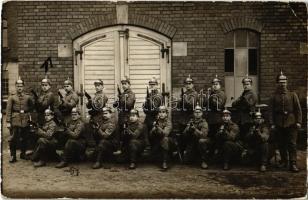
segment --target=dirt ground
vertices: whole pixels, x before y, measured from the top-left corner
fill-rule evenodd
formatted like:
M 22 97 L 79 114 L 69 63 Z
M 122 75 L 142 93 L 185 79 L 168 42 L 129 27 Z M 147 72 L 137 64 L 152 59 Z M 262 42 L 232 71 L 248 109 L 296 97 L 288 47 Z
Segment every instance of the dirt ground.
M 2 194 L 7 197 L 22 198 L 44 198 L 51 197 L 56 198 L 61 197 L 84 198 L 287 198 L 302 197 L 306 195 L 306 151 L 299 151 L 299 163 L 300 173 L 295 174 L 284 170 L 279 170 L 272 167 L 265 173 L 261 173 L 252 167 L 239 167 L 235 166 L 229 171 L 223 171 L 219 165 L 211 166 L 209 170 L 203 170 L 196 166 L 190 166 L 177 164 L 173 164 L 169 170 L 165 172 L 160 170 L 157 165 L 147 163 L 138 165 L 137 169 L 132 171 L 125 168 L 126 166 L 122 164 L 106 164 L 104 168 L 97 170 L 92 170 L 90 162 L 73 164 L 69 167 L 62 169 L 55 169 L 56 162 L 48 163 L 46 167 L 40 168 L 34 168 L 30 161 L 18 160 L 18 162 L 13 164 L 8 164 L 9 154 L 6 138 L 7 133 L 4 129 L 2 140 Z

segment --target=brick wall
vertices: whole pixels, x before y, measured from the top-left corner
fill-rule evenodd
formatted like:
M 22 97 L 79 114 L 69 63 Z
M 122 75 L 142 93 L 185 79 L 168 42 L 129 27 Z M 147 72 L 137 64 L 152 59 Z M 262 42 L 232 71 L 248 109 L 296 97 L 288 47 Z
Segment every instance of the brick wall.
M 152 29 L 171 37 L 173 42 L 188 42 L 187 57 L 172 57 L 172 83 L 175 89 L 181 87 L 183 79 L 190 73 L 195 80 L 197 89 L 207 85 L 216 73 L 219 77 L 224 77 L 224 40 L 225 32 L 221 25 L 231 19 L 252 18 L 262 25 L 260 40 L 260 98 L 262 102 L 267 103 L 268 98 L 275 88 L 275 78 L 280 69 L 284 70 L 289 79 L 289 85 L 291 89 L 297 89 L 300 93 L 301 98 L 304 102 L 303 107 L 306 105 L 307 55 L 300 55 L 300 42 L 307 42 L 307 34 L 306 7 L 304 3 L 293 3 L 289 5 L 285 3 L 262 2 L 218 2 L 214 3 L 210 2 L 129 2 L 129 24 L 134 24 Z M 82 2 L 58 1 L 56 2 L 13 2 L 18 13 L 18 37 L 13 39 L 18 42 L 18 58 L 20 62 L 20 73 L 30 87 L 37 86 L 43 75 L 43 70 L 38 68 L 48 56 L 52 56 L 54 67 L 50 71 L 50 77 L 56 88 L 60 88 L 67 76 L 73 77 L 73 58 L 57 58 L 57 43 L 67 44 L 72 43 L 73 38 L 96 28 L 114 24 L 116 15 L 116 4 L 111 2 Z M 295 12 L 297 17 L 292 13 L 290 6 Z M 241 22 L 236 26 L 241 27 Z M 135 16 L 142 16 L 137 19 Z

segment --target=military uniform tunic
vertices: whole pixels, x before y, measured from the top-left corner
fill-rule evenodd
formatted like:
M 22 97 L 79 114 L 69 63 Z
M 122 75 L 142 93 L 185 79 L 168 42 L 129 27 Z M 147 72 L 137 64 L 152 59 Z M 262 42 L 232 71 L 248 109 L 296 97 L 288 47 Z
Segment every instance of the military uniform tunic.
M 210 143 L 210 139 L 208 137 L 208 124 L 205 119 L 201 118 L 202 119 L 197 119 L 193 118 L 186 127 L 183 133 L 184 135 L 185 141 L 187 142 L 186 145 L 184 157 L 184 161 L 187 162 L 193 160 L 195 155 L 196 151 L 199 151 L 200 156 L 201 154 L 201 159 L 204 160 L 206 159 L 206 152 Z M 194 129 L 190 126 L 193 125 Z
M 36 103 L 36 109 L 38 113 L 38 123 L 41 125 L 43 125 L 44 121 L 44 114 L 45 110 L 49 108 L 49 106 L 51 110 L 55 112 L 56 117 L 60 117 L 60 114 L 58 108 L 59 104 L 58 100 L 54 94 L 50 91 L 46 91 L 48 92 L 43 92 L 39 95 L 37 100 Z
M 79 100 L 78 96 L 75 91 L 72 90 L 70 91 L 64 95 L 63 101 L 62 104 L 59 105 L 59 110 L 61 111 L 62 117 L 62 121 L 63 119 L 65 124 L 66 123 L 70 120 L 71 112 L 72 108 L 77 106 Z
M 288 90 L 284 90 L 278 89 L 273 95 L 272 100 L 271 98 L 272 115 L 270 119 L 271 123 L 276 126 L 275 134 L 275 138 L 278 144 L 278 147 L 283 161 L 287 161 L 287 151 L 289 154 L 289 160 L 294 163 L 296 162 L 297 152 L 296 148 L 297 138 L 297 132 L 296 123 L 302 124 L 302 113 L 301 108 L 298 97 L 295 92 L 291 92 Z
M 90 108 L 89 113 L 91 116 L 91 120 L 93 120 L 95 122 L 99 123 L 103 112 L 102 111 L 102 110 L 106 105 L 108 101 L 108 97 L 101 91 L 97 92 L 96 92 L 93 99 L 89 100 L 86 105 L 86 106 L 89 110 Z

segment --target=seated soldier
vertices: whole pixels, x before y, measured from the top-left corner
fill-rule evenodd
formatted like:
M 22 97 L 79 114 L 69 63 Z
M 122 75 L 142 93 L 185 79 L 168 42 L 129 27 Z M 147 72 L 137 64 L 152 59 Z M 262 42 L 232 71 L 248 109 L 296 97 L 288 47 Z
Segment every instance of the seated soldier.
M 227 110 L 224 110 L 222 119 L 223 123 L 216 134 L 216 144 L 219 152 L 222 154 L 224 166 L 223 167 L 224 170 L 229 170 L 229 161 L 233 158 L 240 157 L 242 152 L 243 148 L 239 140 L 239 129 L 238 125 L 231 121 L 231 112 Z
M 84 155 L 86 147 L 86 143 L 85 138 L 83 138 L 82 132 L 84 128 L 84 123 L 81 119 L 80 113 L 79 109 L 75 107 L 75 108 L 72 109 L 71 114 L 71 121 L 69 122 L 65 128 L 64 134 L 68 135 L 68 139 L 65 144 L 64 149 L 62 160 L 61 162 L 56 165 L 56 168 L 62 168 L 67 166 L 69 161 L 70 161 L 74 158 L 79 158 L 79 159 Z
M 172 130 L 172 124 L 170 120 L 169 118 L 168 120 L 168 111 L 166 106 L 160 106 L 159 108 L 159 112 L 157 118 L 158 119 L 154 122 L 152 130 L 150 132 L 149 136 L 151 140 L 153 143 L 152 149 L 152 153 L 156 153 L 158 150 L 162 155 L 162 169 L 166 170 L 168 167 L 167 163 L 170 146 L 172 142 L 171 136 L 170 134 Z
M 129 119 L 127 123 L 124 123 L 124 125 L 122 133 L 123 137 L 123 151 L 125 155 L 129 157 L 130 165 L 129 164 L 129 169 L 135 169 L 136 167 L 137 156 L 141 154 L 143 151 L 146 145 L 146 128 L 144 124 L 139 120 L 139 113 L 136 109 L 132 109 L 129 115 Z
M 46 165 L 46 161 L 49 156 L 53 154 L 54 155 L 56 155 L 56 146 L 57 142 L 54 136 L 57 128 L 57 126 L 54 120 L 54 113 L 50 109 L 46 109 L 45 112 L 45 121 L 43 125 L 43 127 L 37 129 L 37 131 L 35 132 L 38 136 L 37 146 L 32 156 L 32 160 L 38 162 L 34 162 L 34 167 L 41 167 Z
M 112 152 L 116 151 L 118 146 L 118 138 L 116 138 L 116 128 L 114 120 L 112 119 L 111 112 L 111 108 L 107 107 L 102 108 L 103 113 L 102 120 L 100 120 L 102 124 L 96 124 L 99 126 L 95 127 L 94 136 L 95 140 L 99 142 L 96 148 L 96 153 L 97 153 L 96 157 L 96 161 L 94 165 L 92 167 L 93 169 L 97 169 L 101 168 L 102 164 L 102 157 L 107 154 L 112 154 Z
M 266 165 L 268 157 L 268 146 L 269 130 L 267 126 L 265 124 L 260 111 L 259 111 L 255 113 L 254 117 L 254 121 L 252 127 L 250 128 L 248 133 L 246 137 L 247 153 L 247 157 L 257 157 L 259 161 L 260 165 L 260 171 L 262 172 L 266 171 Z
M 205 119 L 202 118 L 203 113 L 202 109 L 198 104 L 195 108 L 193 117 L 187 125 L 183 133 L 184 137 L 187 144 L 186 145 L 184 156 L 184 161 L 187 162 L 191 161 L 198 151 L 201 156 L 202 161 L 201 166 L 202 169 L 207 169 L 208 167 L 207 163 L 206 162 L 206 154 L 210 143 L 210 139 L 206 136 L 208 136 L 208 125 Z

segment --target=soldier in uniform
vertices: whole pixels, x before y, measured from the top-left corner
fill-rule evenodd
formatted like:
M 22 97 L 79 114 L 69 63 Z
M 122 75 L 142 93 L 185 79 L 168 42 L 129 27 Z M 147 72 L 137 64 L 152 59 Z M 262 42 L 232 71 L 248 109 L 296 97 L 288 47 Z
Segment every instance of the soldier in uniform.
M 187 143 L 184 155 L 184 161 L 187 162 L 191 161 L 196 153 L 200 153 L 198 154 L 201 155 L 201 161 L 202 159 L 201 168 L 207 170 L 208 166 L 206 162 L 206 154 L 210 143 L 210 139 L 208 137 L 208 125 L 205 119 L 203 119 L 203 113 L 202 109 L 198 104 L 195 108 L 194 112 L 194 116 L 187 125 L 183 133 L 184 135 L 185 141 L 187 141 Z
M 217 147 L 221 154 L 222 154 L 223 160 L 223 169 L 225 170 L 229 170 L 229 163 L 233 157 L 234 158 L 240 157 L 243 150 L 243 148 L 240 142 L 239 141 L 239 129 L 238 125 L 234 123 L 231 119 L 231 112 L 227 110 L 224 110 L 222 120 L 223 122 L 220 127 L 217 133 L 216 132 Z
M 30 112 L 31 112 L 34 106 L 34 101 L 32 97 L 24 92 L 24 82 L 19 78 L 15 84 L 16 90 L 16 94 L 11 94 L 8 100 L 7 105 L 7 127 L 10 131 L 9 143 L 10 153 L 10 158 L 9 163 L 13 163 L 17 161 L 16 156 L 16 152 L 18 141 L 20 141 L 20 151 L 21 149 L 20 158 L 22 159 L 26 159 L 26 151 L 29 133 L 29 124 L 28 124 Z
M 135 169 L 136 167 L 137 156 L 141 154 L 143 151 L 147 143 L 146 130 L 146 129 L 145 125 L 139 119 L 139 112 L 135 109 L 131 109 L 130 112 L 129 116 L 129 120 L 128 122 L 124 124 L 123 133 L 122 132 L 123 138 L 123 144 L 124 152 L 129 158 L 130 166 L 129 164 L 129 169 Z
M 146 100 L 143 106 L 144 113 L 146 114 L 145 121 L 144 121 L 147 126 L 147 130 L 151 131 L 153 127 L 153 123 L 156 119 L 158 112 L 159 107 L 163 104 L 163 97 L 160 92 L 159 94 L 158 87 L 158 83 L 156 78 L 154 76 L 153 79 L 152 78 L 149 82 L 150 93 L 147 89 L 147 95 Z
M 82 132 L 84 128 L 84 123 L 81 119 L 80 112 L 80 110 L 76 107 L 72 109 L 71 114 L 71 120 L 67 125 L 66 129 L 63 134 L 65 134 L 69 137 L 65 145 L 63 154 L 62 161 L 56 165 L 56 168 L 62 168 L 67 166 L 69 161 L 70 161 L 75 158 L 80 159 L 84 155 L 86 148 L 86 141 L 82 133 Z
M 168 167 L 167 162 L 168 158 L 169 150 L 173 143 L 171 136 L 172 127 L 172 123 L 168 117 L 168 110 L 166 106 L 160 106 L 159 108 L 159 112 L 157 118 L 158 119 L 154 122 L 152 130 L 150 132 L 149 136 L 151 140 L 152 141 L 153 141 L 152 151 L 153 153 L 160 152 L 162 155 L 162 169 L 166 170 Z
M 198 93 L 195 91 L 193 83 L 193 79 L 189 75 L 185 80 L 184 82 L 186 91 L 184 92 L 183 88 L 182 88 L 180 100 L 178 104 L 181 111 L 181 115 L 182 121 L 181 126 L 182 124 L 182 131 L 185 128 L 187 123 L 191 118 L 193 114 L 194 108 L 196 105 L 198 98 Z
M 36 104 L 36 109 L 38 113 L 38 121 L 39 125 L 43 125 L 44 121 L 45 110 L 49 108 L 55 113 L 58 118 L 59 116 L 58 110 L 57 108 L 59 103 L 57 98 L 53 93 L 51 90 L 51 84 L 50 80 L 45 77 L 41 82 L 41 89 L 42 91 L 39 96 L 38 94 L 35 104 Z
M 60 102 L 59 109 L 61 113 L 62 116 L 61 119 L 64 123 L 67 123 L 70 119 L 71 112 L 72 108 L 76 107 L 79 101 L 78 95 L 76 93 L 73 89 L 73 84 L 71 80 L 68 79 L 64 81 L 64 89 L 66 93 L 63 97 L 60 96 Z M 60 95 L 60 91 L 58 94 Z
M 37 129 L 36 134 L 39 138 L 37 142 L 37 146 L 32 156 L 32 160 L 34 161 L 34 167 L 41 167 L 46 165 L 46 160 L 48 156 L 52 154 L 56 155 L 56 147 L 57 141 L 55 137 L 54 136 L 56 132 L 57 128 L 57 125 L 54 120 L 54 113 L 51 109 L 46 109 L 45 112 L 45 121 L 44 125 L 40 128 L 40 127 Z
M 246 138 L 245 142 L 247 146 L 247 157 L 251 158 L 255 158 L 259 160 L 260 165 L 260 169 L 258 169 L 262 172 L 266 171 L 266 166 L 268 158 L 268 154 L 269 150 L 268 143 L 269 135 L 270 133 L 268 128 L 264 122 L 264 120 L 260 111 L 260 110 L 254 114 L 254 122 L 247 135 Z
M 272 112 L 271 121 L 272 127 L 275 131 L 275 138 L 277 142 L 281 157 L 281 162 L 282 166 L 287 166 L 289 161 L 289 167 L 290 171 L 294 172 L 298 172 L 299 170 L 296 163 L 297 159 L 297 151 L 296 147 L 297 143 L 297 129 L 301 128 L 302 118 L 302 113 L 301 108 L 297 94 L 288 90 L 287 87 L 287 78 L 281 71 L 281 74 L 277 76 L 278 87 L 276 91 L 273 95 L 271 100 Z
M 95 128 L 94 137 L 98 144 L 96 148 L 97 156 L 96 154 L 96 159 L 94 164 L 92 167 L 93 169 L 97 169 L 101 168 L 102 164 L 102 160 L 103 156 L 109 154 L 109 155 L 116 150 L 117 150 L 118 144 L 118 139 L 116 133 L 116 126 L 114 120 L 112 119 L 111 112 L 111 108 L 105 106 L 102 110 L 102 116 L 101 123 L 96 127 Z
M 232 103 L 232 107 L 234 107 L 238 110 L 239 114 L 239 122 L 238 122 L 240 126 L 240 137 L 243 141 L 248 132 L 251 125 L 252 124 L 251 113 L 255 112 L 255 106 L 257 102 L 257 97 L 255 93 L 253 92 L 252 87 L 252 79 L 248 77 L 248 74 L 242 81 L 243 86 L 244 90 L 240 97 L 237 99 Z
M 135 102 L 135 93 L 131 90 L 130 86 L 131 87 L 129 78 L 125 76 L 123 80 L 121 80 L 121 84 L 122 86 L 123 92 L 120 91 L 120 88 L 118 88 L 118 100 L 113 103 L 113 107 L 118 109 L 118 120 L 119 132 L 123 134 L 123 130 L 124 124 L 128 122 L 128 119 L 130 111 L 134 108 Z M 123 138 L 119 138 L 122 140 L 123 140 Z

